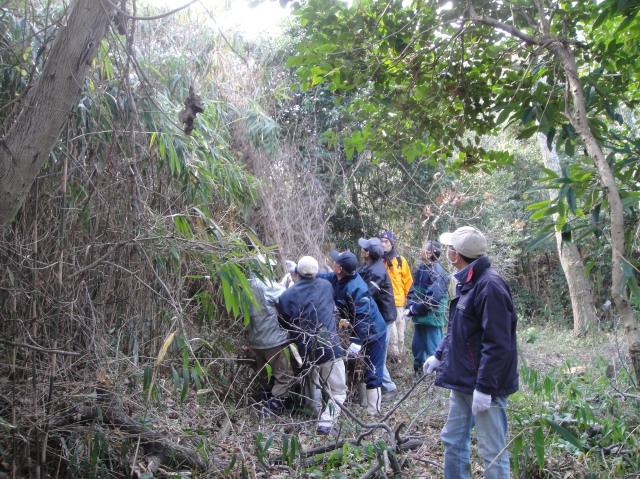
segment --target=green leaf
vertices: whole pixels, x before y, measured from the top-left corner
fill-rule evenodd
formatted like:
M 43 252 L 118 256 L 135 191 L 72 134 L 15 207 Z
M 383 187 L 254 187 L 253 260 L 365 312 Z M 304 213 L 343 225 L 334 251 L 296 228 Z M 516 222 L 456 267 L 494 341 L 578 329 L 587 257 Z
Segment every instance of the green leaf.
M 524 441 L 521 435 L 520 435 L 513 439 L 513 452 L 512 456 L 513 462 L 513 477 L 520 477 L 519 453 L 523 449 Z
M 180 403 L 183 404 L 185 400 L 188 393 L 189 387 L 190 378 L 189 376 L 189 372 L 187 368 L 183 366 L 183 383 L 181 395 L 180 399 Z
M 224 471 L 225 474 L 230 474 L 228 473 L 232 470 L 236 463 L 236 454 L 234 453 L 231 460 L 229 465 Z
M 591 86 L 588 86 L 585 92 L 585 103 L 587 107 L 591 104 L 595 95 L 596 90 L 594 86 L 590 85 Z
M 522 126 L 528 124 L 532 119 L 535 114 L 536 110 L 536 106 L 534 106 L 527 108 L 523 113 L 521 122 Z
M 583 451 L 587 449 L 583 443 L 566 429 L 558 424 L 554 421 L 548 418 L 541 419 L 546 422 L 552 429 L 564 439 L 571 444 L 577 448 Z
M 573 187 L 569 187 L 567 191 L 567 202 L 569 210 L 573 215 L 576 215 L 577 210 L 576 197 L 576 191 Z
M 532 204 L 527 206 L 526 209 L 527 210 L 533 210 L 548 206 L 550 203 L 551 205 L 551 200 L 547 200 L 545 201 L 544 201 Z
M 553 151 L 553 140 L 556 133 L 556 128 L 552 128 L 548 131 L 547 136 L 547 147 L 549 151 Z
M 611 104 L 608 100 L 606 100 L 605 98 L 604 103 L 605 110 L 607 114 L 612 121 L 615 121 L 615 116 L 613 108 Z
M 267 383 L 271 381 L 272 372 L 272 368 L 269 364 L 265 364 L 265 368 L 267 373 Z
M 595 264 L 596 264 L 597 260 L 593 260 L 587 264 L 584 271 L 584 277 L 588 277 L 589 273 Z
M 533 438 L 534 436 L 534 446 L 539 469 L 541 472 L 544 470 L 545 462 L 544 432 L 543 431 L 542 426 L 539 426 L 534 429 Z
M 525 248 L 524 253 L 527 253 L 541 246 L 556 234 L 553 232 L 548 232 L 538 236 L 530 241 Z
M 573 157 L 575 153 L 575 148 L 573 140 L 570 138 L 568 138 L 565 143 L 565 152 L 568 156 Z
M 551 216 L 554 214 L 558 213 L 559 207 L 560 206 L 556 205 L 551 207 L 542 209 L 533 214 L 530 218 L 531 222 L 542 218 L 547 216 Z

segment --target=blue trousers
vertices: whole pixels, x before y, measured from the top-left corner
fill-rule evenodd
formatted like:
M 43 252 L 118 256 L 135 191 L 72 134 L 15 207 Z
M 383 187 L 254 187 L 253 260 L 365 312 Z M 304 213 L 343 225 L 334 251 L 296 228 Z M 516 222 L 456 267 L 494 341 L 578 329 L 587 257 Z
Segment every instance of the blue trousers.
M 386 355 L 386 339 L 384 334 L 381 337 L 373 340 L 366 341 L 363 345 L 364 360 L 367 367 L 367 370 L 364 377 L 367 389 L 374 389 L 382 386 L 383 378 L 384 362 Z
M 485 466 L 484 479 L 510 479 L 510 464 L 508 451 L 506 447 L 506 439 L 508 427 L 506 408 L 507 401 L 506 397 L 493 397 L 490 409 L 473 416 L 472 411 L 473 396 L 465 394 L 452 390 L 450 394 L 450 408 L 447 420 L 441 434 L 441 439 L 444 445 L 444 479 L 470 479 L 470 449 L 469 444 L 471 431 L 475 424 L 478 438 L 478 447 Z
M 412 350 L 414 357 L 414 370 L 421 371 L 424 363 L 428 357 L 434 355 L 436 349 L 443 337 L 442 327 L 419 324 L 414 324 L 414 333 L 412 343 Z
M 397 389 L 397 387 L 390 377 L 390 374 L 386 365 L 387 356 L 391 335 L 391 331 L 394 327 L 395 321 L 387 324 L 387 329 L 384 359 L 383 360 L 383 369 L 382 392 L 388 392 L 393 391 Z

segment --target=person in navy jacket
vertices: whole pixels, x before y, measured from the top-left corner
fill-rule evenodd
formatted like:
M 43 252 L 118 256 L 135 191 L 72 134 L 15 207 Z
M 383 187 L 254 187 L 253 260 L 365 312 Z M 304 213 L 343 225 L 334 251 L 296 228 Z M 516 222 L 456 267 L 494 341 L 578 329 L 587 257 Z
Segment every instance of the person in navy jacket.
M 444 461 L 444 479 L 470 478 L 469 466 L 470 460 L 469 443 L 471 430 L 475 425 L 478 436 L 478 448 L 485 464 L 485 479 L 508 479 L 510 475 L 509 459 L 506 447 L 506 438 L 508 426 L 506 408 L 508 396 L 518 390 L 517 353 L 516 336 L 517 316 L 510 291 L 506 283 L 492 267 L 486 252 L 486 238 L 480 231 L 470 225 L 440 236 L 440 243 L 448 246 L 447 257 L 457 271 L 454 275 L 457 281 L 456 293 L 450 303 L 449 324 L 447 333 L 438 346 L 434 355 L 428 358 L 424 365 L 424 374 L 436 373 L 435 384 L 451 390 L 449 415 L 440 436 L 445 448 Z
M 328 281 L 316 277 L 319 267 L 318 263 L 313 257 L 303 256 L 297 264 L 287 261 L 287 268 L 290 273 L 297 273 L 301 279 L 281 294 L 277 307 L 279 324 L 289 333 L 291 339 L 296 345 L 304 365 L 308 368 L 310 374 L 308 390 L 313 410 L 320 411 L 322 396 L 319 388 L 320 382 L 324 383 L 330 398 L 320 417 L 316 433 L 323 435 L 334 434 L 333 426 L 341 411 L 338 405 L 331 403 L 345 403 L 347 392 L 344 361 L 344 352 L 340 345 L 333 313 L 334 309 L 333 289 Z
M 335 302 L 341 317 L 347 319 L 353 327 L 355 334 L 346 354 L 352 357 L 363 356 L 367 367 L 365 375 L 367 408 L 367 413 L 372 416 L 379 414 L 380 408 L 384 363 L 384 358 L 386 354 L 386 324 L 364 281 L 356 271 L 358 262 L 354 254 L 348 251 L 340 252 L 332 250 L 330 254 L 333 261 L 333 273 L 320 273 L 317 277 L 326 279 L 330 282 L 333 288 Z

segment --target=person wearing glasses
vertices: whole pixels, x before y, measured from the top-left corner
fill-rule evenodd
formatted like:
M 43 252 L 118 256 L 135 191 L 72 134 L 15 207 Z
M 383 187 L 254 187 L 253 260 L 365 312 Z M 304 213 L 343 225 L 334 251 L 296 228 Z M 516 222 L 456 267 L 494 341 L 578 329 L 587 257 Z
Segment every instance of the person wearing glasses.
M 507 428 L 507 397 L 518 390 L 517 354 L 516 337 L 517 315 L 509 288 L 506 283 L 492 267 L 486 252 L 487 241 L 483 233 L 473 226 L 466 226 L 440 236 L 440 243 L 447 246 L 447 258 L 456 269 L 454 275 L 458 282 L 455 295 L 450 304 L 448 332 L 438 346 L 434 355 L 429 357 L 424 365 L 424 374 L 436 373 L 435 385 L 451 390 L 449 415 L 441 433 L 444 450 L 444 475 L 446 479 L 470 477 L 470 431 L 476 426 L 479 450 L 485 465 L 485 479 L 508 479 L 510 475 L 509 459 L 506 444 Z

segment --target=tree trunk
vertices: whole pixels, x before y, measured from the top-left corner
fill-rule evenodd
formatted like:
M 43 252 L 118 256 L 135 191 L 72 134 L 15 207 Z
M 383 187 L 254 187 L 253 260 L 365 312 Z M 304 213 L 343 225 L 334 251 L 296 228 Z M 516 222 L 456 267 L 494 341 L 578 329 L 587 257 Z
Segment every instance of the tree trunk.
M 71 11 L 67 24 L 60 28 L 43 69 L 34 86 L 25 98 L 22 110 L 4 138 L 0 138 L 0 211 L 0 226 L 4 226 L 12 220 L 24 201 L 35 178 L 41 169 L 59 138 L 68 115 L 81 97 L 87 73 L 106 33 L 111 12 L 108 3 L 97 0 L 77 0 Z
M 569 117 L 572 125 L 583 141 L 590 157 L 596 165 L 609 202 L 612 256 L 612 281 L 611 294 L 622 321 L 629 346 L 629 352 L 637 380 L 640 382 L 640 332 L 639 325 L 629 303 L 622 267 L 625 250 L 625 244 L 623 206 L 613 173 L 606 159 L 598 142 L 589 128 L 585 105 L 584 92 L 580 82 L 574 54 L 567 44 L 554 37 L 547 47 L 559 60 L 565 72 L 567 84 L 572 100 L 573 111 L 569 112 Z
M 574 336 L 579 336 L 589 329 L 594 327 L 597 323 L 591 285 L 585 274 L 585 268 L 576 245 L 572 243 L 563 243 L 561 232 L 556 231 L 556 237 L 559 256 L 568 286 L 572 305 L 574 324 Z M 559 173 L 560 166 L 556 150 L 548 151 L 546 135 L 538 133 L 538 140 L 545 167 Z M 554 200 L 557 196 L 557 192 L 549 190 L 550 199 Z M 558 215 L 554 213 L 553 218 L 557 219 Z
M 467 2 L 467 6 L 471 21 L 478 22 L 501 30 L 531 45 L 535 45 L 547 50 L 558 59 L 566 77 L 567 102 L 565 114 L 583 142 L 590 158 L 594 161 L 606 192 L 609 205 L 612 255 L 612 281 L 611 294 L 624 326 L 625 334 L 629 344 L 629 353 L 638 383 L 640 383 L 640 328 L 630 305 L 622 267 L 625 249 L 623 206 L 613 173 L 603 153 L 599 143 L 591 131 L 588 122 L 584 93 L 575 61 L 575 55 L 565 40 L 550 33 L 550 29 L 544 14 L 542 2 L 536 2 L 541 16 L 538 19 L 543 34 L 536 36 L 530 35 L 496 19 L 483 15 L 478 16 L 471 2 Z

